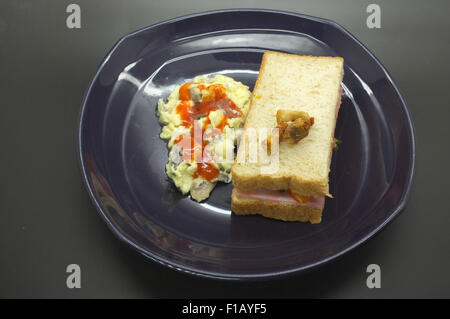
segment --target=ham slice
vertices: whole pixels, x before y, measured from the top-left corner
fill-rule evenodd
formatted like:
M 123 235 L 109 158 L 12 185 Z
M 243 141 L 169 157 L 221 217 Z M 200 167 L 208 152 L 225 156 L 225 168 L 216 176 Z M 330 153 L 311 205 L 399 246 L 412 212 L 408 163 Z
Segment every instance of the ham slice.
M 246 200 L 253 200 L 273 202 L 279 204 L 296 205 L 310 207 L 319 209 L 323 209 L 325 201 L 325 196 L 313 197 L 306 203 L 302 204 L 297 201 L 286 191 L 282 191 L 265 189 L 243 190 L 235 189 L 236 195 L 239 199 Z

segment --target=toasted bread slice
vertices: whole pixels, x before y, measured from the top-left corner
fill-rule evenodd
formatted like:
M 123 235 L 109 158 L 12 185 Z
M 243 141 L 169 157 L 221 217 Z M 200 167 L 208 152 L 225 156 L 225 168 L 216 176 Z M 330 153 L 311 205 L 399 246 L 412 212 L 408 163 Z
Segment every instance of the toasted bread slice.
M 294 110 L 307 112 L 314 120 L 314 124 L 310 129 L 308 136 L 297 143 L 293 144 L 281 141 L 279 145 L 279 150 L 276 170 L 266 172 L 262 168 L 268 165 L 259 161 L 249 161 L 251 149 L 241 143 L 232 171 L 234 187 L 243 190 L 257 189 L 288 190 L 304 196 L 329 196 L 328 177 L 332 153 L 335 126 L 341 95 L 340 86 L 343 76 L 343 57 L 324 57 L 302 56 L 269 51 L 264 54 L 258 78 L 251 97 L 250 107 L 244 127 L 243 137 L 251 129 L 270 129 L 276 127 L 277 123 L 276 116 L 277 110 Z M 244 207 L 248 207 L 254 204 L 248 202 L 234 201 L 233 205 L 237 212 L 245 212 Z M 258 139 L 258 145 L 262 145 L 263 141 Z

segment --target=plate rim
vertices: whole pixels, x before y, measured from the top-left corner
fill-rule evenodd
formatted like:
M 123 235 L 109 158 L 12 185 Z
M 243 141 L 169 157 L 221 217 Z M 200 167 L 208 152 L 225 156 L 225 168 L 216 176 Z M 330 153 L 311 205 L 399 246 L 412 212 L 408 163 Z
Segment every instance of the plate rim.
M 312 270 L 336 260 L 365 243 L 382 230 L 404 210 L 410 195 L 415 173 L 416 155 L 415 128 L 404 97 L 389 72 L 379 60 L 367 47 L 345 28 L 333 20 L 304 14 L 291 11 L 260 8 L 231 8 L 205 11 L 183 15 L 161 21 L 128 33 L 119 38 L 101 61 L 84 94 L 78 116 L 76 137 L 78 165 L 81 172 L 83 183 L 96 210 L 116 238 L 128 245 L 145 257 L 159 264 L 183 273 L 199 277 L 235 281 L 256 281 L 277 279 Z M 103 68 L 117 48 L 127 39 L 139 33 L 164 25 L 191 18 L 224 13 L 235 13 L 233 12 L 262 13 L 270 13 L 293 16 L 333 26 L 348 36 L 370 56 L 378 66 L 399 98 L 406 118 L 407 126 L 409 130 L 409 142 L 411 149 L 407 181 L 398 205 L 382 223 L 351 245 L 329 256 L 308 265 L 293 267 L 286 270 L 252 274 L 235 274 L 197 269 L 197 268 L 179 264 L 178 262 L 151 253 L 139 246 L 116 228 L 103 211 L 88 180 L 81 141 L 83 121 L 87 101 L 93 86 Z

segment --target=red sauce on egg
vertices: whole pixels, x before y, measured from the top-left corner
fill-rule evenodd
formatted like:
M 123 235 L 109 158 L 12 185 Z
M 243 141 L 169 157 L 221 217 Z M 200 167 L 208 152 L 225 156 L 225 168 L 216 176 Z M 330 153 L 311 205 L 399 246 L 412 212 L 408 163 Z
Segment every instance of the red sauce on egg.
M 240 117 L 243 113 L 226 94 L 226 88 L 220 84 L 214 84 L 207 86 L 200 84 L 196 84 L 197 88 L 202 91 L 202 100 L 195 103 L 191 100 L 190 89 L 194 83 L 186 83 L 179 88 L 179 97 L 180 101 L 175 111 L 179 114 L 183 127 L 191 128 L 190 135 L 183 135 L 178 137 L 174 142 L 174 144 L 182 143 L 181 147 L 183 151 L 183 160 L 197 161 L 197 170 L 194 174 L 194 177 L 200 177 L 209 181 L 218 177 L 219 171 L 215 165 L 209 162 L 212 157 L 204 151 L 205 147 L 209 142 L 202 139 L 206 127 L 210 122 L 209 115 L 211 111 L 222 110 L 225 116 L 215 128 L 222 131 L 230 118 Z M 206 120 L 202 128 L 200 140 L 194 135 L 194 121 L 206 116 Z M 203 158 L 198 159 L 196 154 L 200 154 Z
M 209 116 L 210 112 L 220 109 L 224 111 L 225 119 L 238 117 L 242 115 L 242 111 L 233 102 L 233 101 L 226 96 L 226 88 L 220 84 L 213 84 L 206 87 L 202 84 L 196 86 L 201 90 L 206 90 L 207 94 L 203 97 L 202 101 L 195 103 L 192 102 L 190 96 L 190 86 L 194 83 L 186 83 L 179 88 L 179 99 L 181 100 L 177 107 L 176 111 L 180 116 L 183 126 L 187 127 L 191 127 L 196 119 L 198 119 L 203 116 Z M 226 125 L 226 121 L 222 128 Z
M 200 177 L 209 181 L 210 181 L 218 177 L 219 173 L 219 170 L 211 163 L 206 162 L 202 162 L 197 164 L 197 170 L 194 174 L 194 177 Z

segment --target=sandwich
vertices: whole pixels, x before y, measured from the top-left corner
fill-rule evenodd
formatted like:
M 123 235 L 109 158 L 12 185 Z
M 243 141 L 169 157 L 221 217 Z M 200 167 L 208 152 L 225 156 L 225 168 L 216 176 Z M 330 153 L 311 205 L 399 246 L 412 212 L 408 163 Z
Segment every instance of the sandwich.
M 297 221 L 315 223 L 321 222 L 326 196 L 333 198 L 329 191 L 329 174 L 332 155 L 335 144 L 334 132 L 342 95 L 341 84 L 343 76 L 343 57 L 324 57 L 302 56 L 268 51 L 263 56 L 259 74 L 251 97 L 249 109 L 235 161 L 232 167 L 233 185 L 231 208 L 236 215 L 260 214 L 266 217 L 287 221 Z

